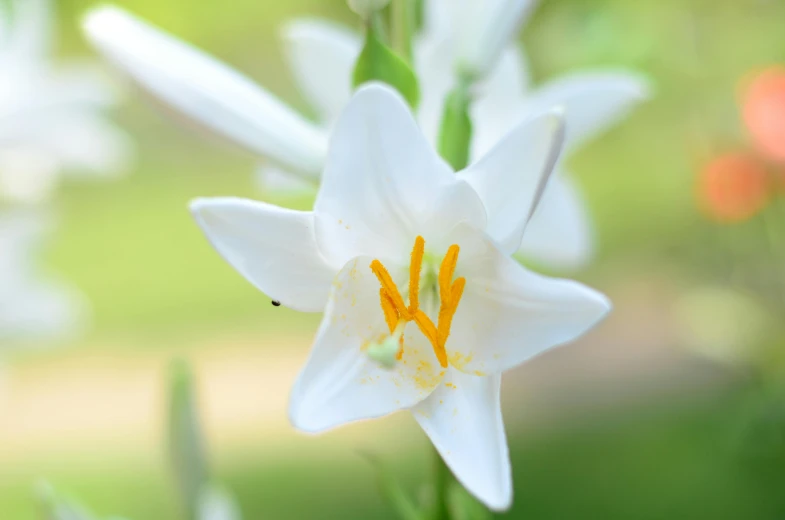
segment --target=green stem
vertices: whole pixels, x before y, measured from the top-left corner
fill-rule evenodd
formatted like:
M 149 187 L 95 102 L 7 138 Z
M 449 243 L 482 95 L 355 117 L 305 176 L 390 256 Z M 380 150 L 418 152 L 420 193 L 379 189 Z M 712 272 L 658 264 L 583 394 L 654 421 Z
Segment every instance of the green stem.
M 413 59 L 411 39 L 412 35 L 413 18 L 412 0 L 393 0 L 391 8 L 392 10 L 392 17 L 394 41 L 395 48 L 401 57 L 411 64 Z
M 450 92 L 445 101 L 438 140 L 439 151 L 443 158 L 457 171 L 461 170 L 468 165 L 472 133 L 472 124 L 470 116 L 471 97 L 470 90 L 471 82 L 461 78 L 457 84 Z
M 433 448 L 433 458 L 434 472 L 433 476 L 434 488 L 434 498 L 432 520 L 450 520 L 450 515 L 448 503 L 448 494 L 450 485 L 452 478 L 452 473 L 443 460 L 441 456 L 435 448 Z

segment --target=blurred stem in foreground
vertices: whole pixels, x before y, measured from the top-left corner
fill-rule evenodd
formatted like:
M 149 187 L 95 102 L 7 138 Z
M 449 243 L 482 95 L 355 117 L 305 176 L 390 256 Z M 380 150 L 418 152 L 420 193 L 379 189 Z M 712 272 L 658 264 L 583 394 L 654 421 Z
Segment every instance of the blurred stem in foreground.
M 412 48 L 412 31 L 415 24 L 415 17 L 414 0 L 393 0 L 391 5 L 392 13 L 392 30 L 394 41 L 394 46 L 402 58 L 403 58 L 411 65 L 413 59 Z
M 193 378 L 190 366 L 183 359 L 172 363 L 170 370 L 169 405 L 169 452 L 175 479 L 180 495 L 184 517 L 188 520 L 197 520 L 201 494 L 206 487 L 209 479 L 208 470 L 193 388 Z
M 446 465 L 443 459 L 436 449 L 432 447 L 434 468 L 433 479 L 434 492 L 433 499 L 434 499 L 431 520 L 450 520 L 449 499 L 449 493 L 452 480 L 452 475 L 450 470 Z

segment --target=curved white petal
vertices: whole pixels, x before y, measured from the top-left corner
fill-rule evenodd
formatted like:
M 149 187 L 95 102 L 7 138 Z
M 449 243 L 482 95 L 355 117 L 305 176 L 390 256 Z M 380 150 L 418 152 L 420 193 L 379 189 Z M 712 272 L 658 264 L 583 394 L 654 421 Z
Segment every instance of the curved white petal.
M 116 126 L 97 114 L 84 110 L 74 110 L 52 113 L 43 118 L 44 126 L 36 135 L 32 135 L 30 140 L 42 152 L 46 152 L 56 159 L 59 167 L 68 169 L 81 176 L 100 177 L 98 176 L 115 177 L 125 172 L 132 160 L 133 146 L 130 138 Z
M 476 160 L 484 155 L 520 122 L 525 111 L 525 96 L 530 84 L 525 54 L 515 46 L 509 46 L 502 55 L 498 65 L 492 70 L 487 79 L 476 86 L 475 101 L 471 107 L 472 127 L 471 159 Z
M 315 207 L 317 240 L 321 250 L 334 263 L 345 263 L 349 258 L 364 255 L 393 260 L 407 256 L 417 235 L 427 236 L 431 227 L 449 228 L 461 221 L 467 221 L 481 228 L 485 226 L 485 213 L 482 204 L 470 186 L 456 177 L 425 139 L 400 95 L 388 87 L 371 83 L 359 89 L 337 123 L 330 145 L 328 161 Z
M 309 195 L 313 196 L 316 192 L 316 188 L 314 184 L 303 180 L 300 176 L 297 175 L 272 165 L 263 165 L 257 168 L 255 178 L 256 182 L 256 186 L 263 196 L 279 195 Z
M 195 218 L 216 250 L 251 283 L 263 292 L 284 305 L 300 311 L 319 312 L 324 309 L 333 278 L 338 269 L 327 264 L 317 248 L 314 238 L 313 213 L 294 211 L 255 201 L 233 198 L 196 199 L 190 206 Z
M 501 375 L 481 377 L 467 375 L 451 369 L 445 381 L 425 400 L 412 409 L 412 413 L 431 440 L 460 483 L 471 493 L 490 508 L 496 511 L 504 511 L 510 507 L 512 500 L 512 478 L 507 443 L 501 411 L 500 400 Z
M 287 56 L 299 89 L 308 99 L 324 121 L 328 123 L 335 120 L 351 98 L 352 88 L 351 78 L 355 62 L 361 49 L 361 41 L 357 35 L 342 27 L 325 21 L 309 20 L 295 20 L 284 27 L 282 34 L 287 52 Z
M 309 122 L 244 76 L 198 50 L 168 35 L 115 7 L 103 7 L 91 11 L 84 23 L 86 33 L 95 46 L 111 60 L 149 90 L 186 114 L 254 152 L 270 158 L 309 178 L 317 179 L 323 166 L 326 147 L 326 138 L 322 130 Z
M 525 231 L 519 252 L 527 258 L 556 269 L 574 270 L 586 266 L 592 258 L 594 251 L 594 236 L 589 213 L 579 192 L 571 180 L 561 173 L 556 173 L 543 194 L 542 200 Z
M 292 424 L 299 429 L 310 432 L 319 432 L 351 421 L 379 417 L 414 405 L 427 397 L 439 384 L 444 374 L 429 343 L 411 322 L 404 333 L 404 356 L 393 369 L 385 369 L 365 354 L 364 349 L 371 342 L 378 341 L 389 334 L 379 301 L 379 283 L 369 267 L 372 259 L 368 257 L 360 257 L 349 261 L 336 277 L 324 317 L 310 356 L 291 393 L 289 414 Z
M 527 109 L 530 114 L 548 110 L 554 106 L 564 106 L 567 120 L 567 147 L 571 149 L 592 137 L 604 131 L 624 118 L 635 106 L 649 97 L 651 88 L 649 81 L 644 76 L 623 72 L 594 72 L 570 74 L 549 82 L 532 93 L 527 102 Z
M 462 246 L 456 275 L 466 277 L 466 286 L 455 316 L 446 346 L 452 367 L 471 374 L 498 373 L 511 368 L 553 347 L 573 341 L 597 324 L 611 309 L 610 301 L 602 294 L 577 282 L 545 277 L 531 272 L 498 249 L 495 245 L 467 226 L 460 226 L 456 231 L 455 241 Z
M 475 189 L 483 203 L 488 216 L 486 232 L 499 243 L 503 251 L 511 254 L 519 248 L 526 225 L 537 207 L 560 153 L 564 139 L 564 122 L 560 112 L 551 112 L 521 123 L 485 156 L 458 175 Z

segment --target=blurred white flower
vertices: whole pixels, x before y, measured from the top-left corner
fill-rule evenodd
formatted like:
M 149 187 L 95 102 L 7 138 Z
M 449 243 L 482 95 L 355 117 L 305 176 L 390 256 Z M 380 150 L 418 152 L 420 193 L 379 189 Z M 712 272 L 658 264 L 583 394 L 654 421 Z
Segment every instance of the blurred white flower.
M 0 197 L 27 202 L 38 202 L 47 197 L 61 172 L 85 175 L 116 175 L 123 171 L 130 157 L 130 143 L 125 135 L 105 119 L 100 112 L 115 102 L 115 96 L 96 68 L 84 63 L 73 63 L 63 66 L 54 66 L 51 62 L 51 41 L 54 17 L 50 0 L 13 0 L 9 9 L 0 3 L 0 68 L 3 72 L 3 80 L 0 84 Z
M 147 88 L 190 116 L 277 164 L 259 168 L 260 186 L 267 190 L 293 191 L 317 184 L 324 165 L 329 129 L 352 95 L 352 68 L 363 43 L 358 35 L 331 23 L 305 19 L 288 24 L 283 31 L 287 54 L 297 85 L 316 111 L 322 124 L 312 124 L 246 78 L 199 51 L 159 31 L 116 8 L 106 7 L 91 11 L 84 24 L 88 36 L 103 53 Z M 568 151 L 621 120 L 649 91 L 648 82 L 638 74 L 610 71 L 568 75 L 531 90 L 522 53 L 513 45 L 508 45 L 484 81 L 476 85 L 476 100 L 472 112 L 474 127 L 472 158 L 478 158 L 521 120 L 559 105 L 566 107 Z M 560 173 L 552 179 L 539 210 L 532 222 L 521 251 L 528 257 L 556 268 L 580 268 L 592 257 L 593 239 L 589 218 L 578 190 L 566 174 Z M 425 27 L 415 46 L 415 60 L 422 94 L 418 118 L 427 136 L 436 141 L 445 97 L 456 81 L 455 65 L 460 47 L 464 4 L 485 5 L 479 0 L 429 0 Z M 531 2 L 515 2 L 512 8 L 522 24 Z
M 224 490 L 210 486 L 201 494 L 198 512 L 198 520 L 241 520 L 241 515 L 238 507 L 233 497 Z
M 70 287 L 58 281 L 49 279 L 41 274 L 38 264 L 39 248 L 48 231 L 49 223 L 47 216 L 33 209 L 21 211 L 10 211 L 0 212 L 0 288 L 0 342 L 48 339 L 66 339 L 79 332 L 84 324 L 86 313 L 86 303 L 81 295 Z
M 347 3 L 350 9 L 365 19 L 368 19 L 373 13 L 382 9 L 390 3 L 390 0 L 347 0 Z
M 543 277 L 527 270 L 509 257 L 518 247 L 563 144 L 563 122 L 557 113 L 544 114 L 521 123 L 475 164 L 456 174 L 435 152 L 418 127 L 404 100 L 391 88 L 372 83 L 359 89 L 335 124 L 321 187 L 312 213 L 296 211 L 236 198 L 202 199 L 191 204 L 195 217 L 218 252 L 254 285 L 274 299 L 299 311 L 326 312 L 310 357 L 291 393 L 290 419 L 297 428 L 314 433 L 360 419 L 378 417 L 409 408 L 461 483 L 491 508 L 503 511 L 511 504 L 512 490 L 508 453 L 499 400 L 501 373 L 552 347 L 574 340 L 606 315 L 611 305 L 604 296 L 575 282 Z M 379 354 L 391 343 L 398 343 L 397 362 Z
M 245 77 L 196 49 L 173 38 L 115 7 L 101 7 L 90 12 L 85 20 L 84 28 L 88 37 L 101 52 L 154 94 L 190 116 L 257 154 L 274 160 L 292 173 L 312 183 L 317 183 L 325 160 L 327 137 L 323 129 L 311 123 Z

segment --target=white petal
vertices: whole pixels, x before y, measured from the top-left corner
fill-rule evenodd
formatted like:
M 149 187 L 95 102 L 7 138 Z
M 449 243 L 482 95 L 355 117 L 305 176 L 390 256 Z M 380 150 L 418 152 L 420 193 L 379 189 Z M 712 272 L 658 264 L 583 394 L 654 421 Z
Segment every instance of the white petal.
M 26 146 L 5 146 L 0 151 L 0 198 L 23 203 L 38 203 L 48 200 L 51 196 L 58 181 L 59 164 L 56 156 L 51 153 L 47 153 L 36 147 Z
M 564 106 L 567 118 L 567 147 L 571 148 L 604 131 L 624 118 L 635 106 L 649 97 L 651 88 L 648 81 L 641 76 L 623 72 L 573 73 L 547 83 L 532 94 L 528 100 L 528 112 L 533 113 L 545 111 L 554 106 Z
M 466 277 L 466 287 L 453 321 L 453 325 L 446 345 L 451 365 L 465 372 L 475 374 L 498 373 L 511 368 L 553 347 L 571 342 L 589 330 L 610 311 L 610 303 L 605 296 L 592 289 L 573 281 L 544 277 L 526 269 L 468 227 L 460 226 L 455 233 L 464 235 L 453 239 L 462 247 L 455 276 Z
M 393 369 L 385 369 L 365 354 L 363 347 L 389 334 L 379 301 L 379 283 L 369 267 L 372 258 L 361 257 L 349 261 L 336 277 L 322 324 L 311 354 L 292 391 L 289 414 L 292 424 L 299 429 L 310 432 L 322 431 L 351 421 L 379 417 L 401 409 L 411 407 L 427 397 L 440 383 L 444 374 L 428 342 L 411 322 L 404 333 L 404 356 Z
M 520 247 L 525 227 L 537 206 L 558 158 L 564 139 L 564 123 L 560 112 L 550 112 L 520 124 L 487 154 L 477 162 L 458 174 L 475 189 L 483 203 L 488 216 L 487 233 L 498 242 L 504 251 L 511 254 Z
M 535 213 L 526 229 L 519 252 L 527 258 L 556 269 L 574 270 L 586 266 L 591 259 L 594 251 L 594 237 L 589 215 L 582 197 L 571 180 L 562 174 L 557 172 L 552 178 Z
M 524 53 L 514 46 L 509 46 L 502 55 L 498 65 L 491 72 L 486 80 L 476 86 L 475 102 L 471 108 L 473 125 L 472 130 L 471 156 L 474 161 L 483 156 L 522 120 L 522 114 L 525 114 L 525 96 L 529 84 L 528 69 Z
M 38 254 L 52 223 L 47 215 L 39 211 L 11 211 L 0 214 L 0 289 L 0 340 L 64 339 L 82 330 L 87 314 L 87 305 L 83 296 L 69 286 L 42 277 L 38 270 Z
M 488 0 L 482 1 L 470 0 L 464 4 L 470 4 L 463 12 L 458 28 L 460 37 L 459 44 L 461 49 L 459 58 L 458 67 L 477 77 L 485 77 L 496 65 L 505 49 L 514 42 L 520 27 L 525 23 L 535 4 L 534 0 Z
M 116 126 L 97 114 L 84 110 L 53 112 L 41 120 L 45 127 L 30 139 L 38 149 L 56 158 L 59 167 L 68 169 L 79 175 L 94 177 L 106 176 L 115 177 L 125 172 L 132 159 L 133 148 L 131 139 Z
M 54 14 L 51 0 L 15 0 L 13 4 L 11 23 L 11 28 L 7 44 L 9 55 L 14 55 L 25 61 L 40 60 L 46 57 L 50 50 L 52 37 L 54 30 Z
M 319 312 L 324 309 L 334 275 L 339 270 L 327 264 L 316 247 L 313 230 L 313 213 L 294 211 L 255 201 L 233 198 L 196 199 L 191 205 L 191 210 L 195 218 L 216 250 L 236 269 L 257 288 L 282 304 L 300 311 Z
M 485 226 L 485 214 L 481 202 L 469 185 L 455 177 L 450 168 L 429 145 L 417 126 L 403 99 L 389 87 L 372 84 L 359 89 L 337 123 L 330 146 L 330 151 L 321 189 L 315 205 L 317 240 L 322 251 L 334 262 L 345 262 L 352 257 L 366 255 L 376 258 L 395 259 L 402 255 L 407 256 L 417 235 L 427 236 L 432 226 L 445 230 L 462 221 L 468 221 L 481 228 Z
M 297 196 L 302 195 L 309 195 L 313 196 L 316 192 L 316 188 L 313 183 L 307 182 L 297 175 L 277 167 L 270 165 L 264 165 L 257 168 L 256 173 L 256 186 L 264 196 L 285 195 Z
M 84 26 L 86 33 L 96 47 L 137 81 L 167 102 L 203 124 L 213 128 L 239 144 L 257 153 L 270 158 L 311 179 L 318 178 L 323 165 L 327 141 L 323 132 L 244 76 L 198 50 L 160 31 L 117 8 L 103 7 L 92 11 L 86 19 Z
M 85 297 L 68 285 L 49 280 L 28 280 L 25 286 L 10 294 L 4 295 L 0 301 L 0 340 L 38 340 L 42 339 L 67 340 L 82 332 L 88 318 L 88 305 Z
M 512 476 L 500 403 L 501 375 L 482 377 L 465 375 L 455 370 L 450 370 L 444 384 L 440 385 L 429 397 L 414 408 L 412 412 L 460 483 L 488 507 L 496 511 L 504 511 L 510 507 L 512 499 Z
M 299 89 L 307 97 L 319 114 L 324 122 L 331 122 L 335 120 L 351 98 L 352 86 L 351 79 L 354 65 L 361 48 L 361 41 L 357 35 L 340 26 L 328 22 L 313 20 L 297 20 L 286 25 L 283 30 L 283 38 L 286 45 L 287 56 Z

